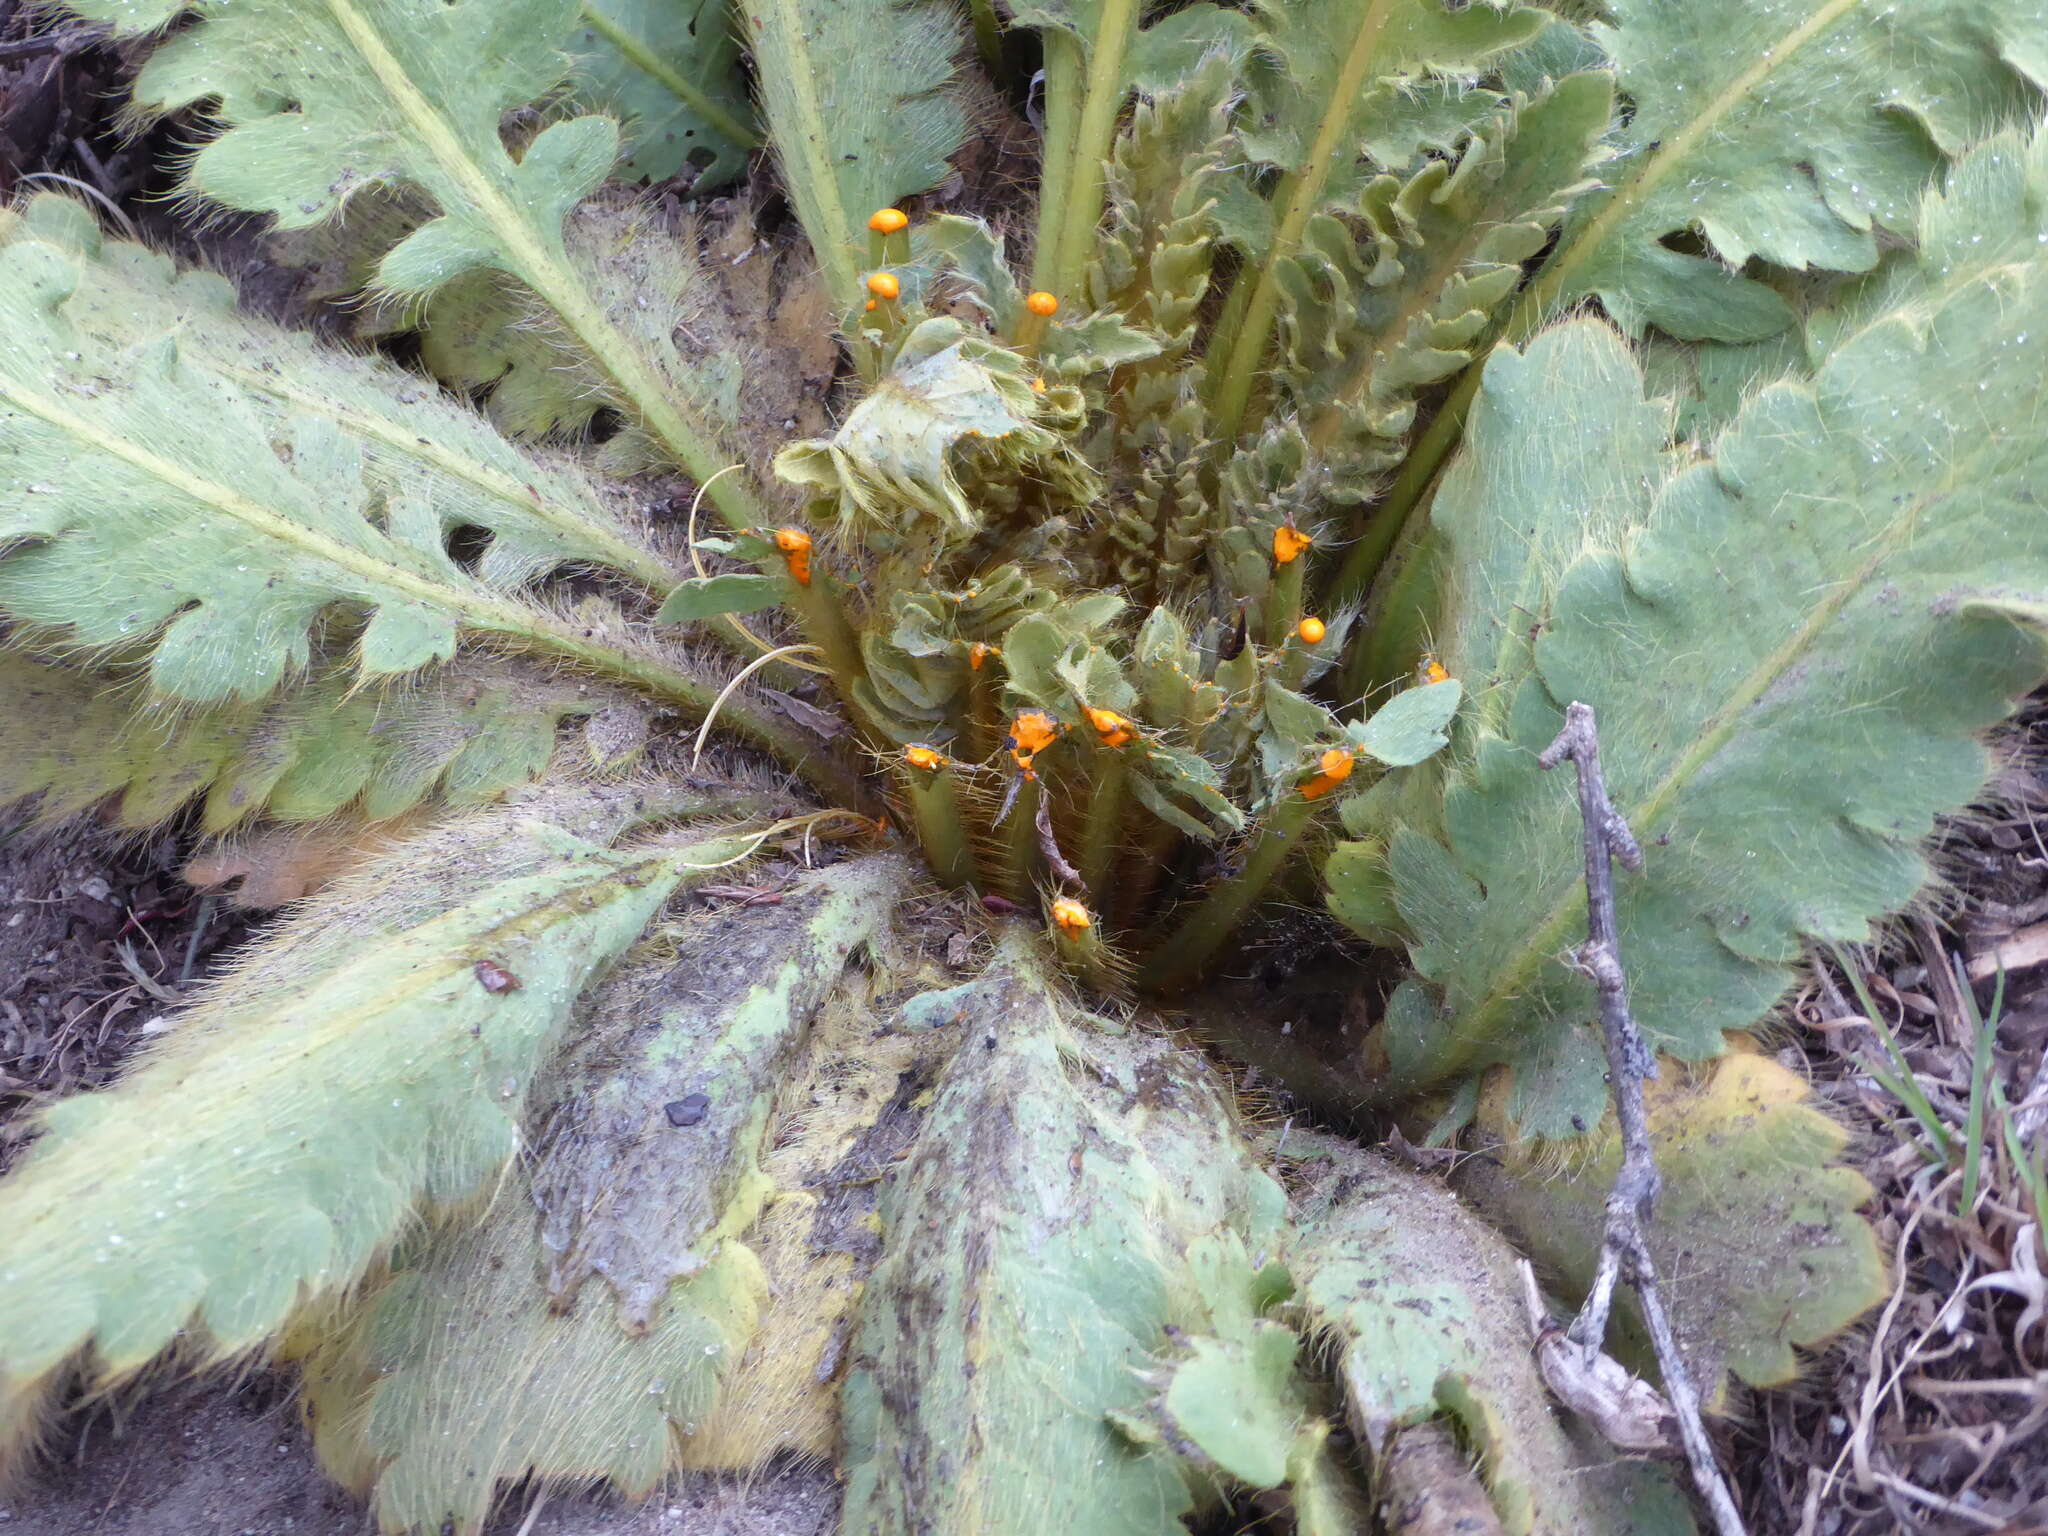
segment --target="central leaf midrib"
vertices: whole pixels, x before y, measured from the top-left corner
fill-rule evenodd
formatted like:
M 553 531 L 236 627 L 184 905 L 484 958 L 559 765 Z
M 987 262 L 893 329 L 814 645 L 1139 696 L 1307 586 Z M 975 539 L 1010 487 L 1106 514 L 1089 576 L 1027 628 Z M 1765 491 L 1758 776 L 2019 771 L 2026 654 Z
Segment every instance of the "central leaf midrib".
M 1279 298 L 1274 270 L 1291 256 L 1321 198 L 1337 143 L 1357 106 L 1357 97 L 1374 61 L 1393 0 L 1369 0 L 1300 170 L 1282 179 L 1283 207 L 1267 262 L 1260 266 L 1247 308 L 1228 353 L 1215 408 L 1217 420 L 1215 435 L 1222 440 L 1233 440 L 1250 400 L 1258 358 L 1263 354 Z
M 336 590 L 336 600 L 356 600 L 374 607 L 391 600 L 378 589 L 420 603 L 479 630 L 511 636 L 575 658 L 601 674 L 616 677 L 689 705 L 701 714 L 711 705 L 715 693 L 703 682 L 649 657 L 632 654 L 585 636 L 538 610 L 448 586 L 347 544 L 111 433 L 48 396 L 0 379 L 0 398 L 66 433 L 89 450 L 107 454 L 270 541 L 325 562 L 363 581 L 364 591 Z M 788 742 L 737 701 L 727 701 L 727 718 L 744 735 L 786 749 Z
M 1640 841 L 1647 842 L 1683 788 L 1730 740 L 1747 709 L 1792 668 L 1875 573 L 1908 541 L 1925 509 L 1949 495 L 1962 472 L 1960 460 L 1939 483 L 1905 505 L 1865 561 L 1838 581 L 1833 590 L 1778 649 L 1748 674 L 1718 710 L 1700 727 L 1694 741 L 1644 799 L 1621 812 Z M 1584 909 L 1584 890 L 1577 877 L 1488 992 L 1463 1015 L 1458 1029 L 1464 1046 L 1459 1055 L 1466 1059 L 1492 1040 L 1492 1014 L 1524 996 L 1532 976 L 1548 958 L 1565 949 L 1574 920 Z
M 1526 293 L 1510 323 L 1505 340 L 1520 340 L 1544 317 L 1566 285 L 1571 273 L 1584 264 L 1737 106 L 1863 0 L 1829 0 L 1709 100 L 1705 108 L 1647 156 L 1634 176 L 1624 183 Z
M 826 270 L 827 286 L 834 304 L 850 303 L 856 287 L 854 266 L 847 252 L 845 237 L 850 227 L 834 171 L 826 151 L 827 131 L 812 81 L 822 78 L 810 52 L 793 0 L 760 0 L 774 11 L 773 30 L 781 45 L 795 55 L 794 66 L 783 83 L 795 101 L 800 119 L 797 150 L 809 167 L 807 177 L 791 180 L 809 180 L 824 227 L 811 233 L 817 257 Z M 783 156 L 792 153 L 786 136 L 778 136 L 777 145 Z
M 724 467 L 712 450 L 712 434 L 684 418 L 626 338 L 611 323 L 513 205 L 495 179 L 466 151 L 457 132 L 418 88 L 372 24 L 351 0 L 324 0 L 339 26 L 370 70 L 384 94 L 423 143 L 432 159 L 455 181 L 470 209 L 479 214 L 504 246 L 513 272 L 530 286 L 574 334 L 593 363 L 611 379 L 638 418 L 701 485 Z M 736 526 L 750 526 L 761 519 L 753 498 L 730 477 L 709 485 L 707 495 Z

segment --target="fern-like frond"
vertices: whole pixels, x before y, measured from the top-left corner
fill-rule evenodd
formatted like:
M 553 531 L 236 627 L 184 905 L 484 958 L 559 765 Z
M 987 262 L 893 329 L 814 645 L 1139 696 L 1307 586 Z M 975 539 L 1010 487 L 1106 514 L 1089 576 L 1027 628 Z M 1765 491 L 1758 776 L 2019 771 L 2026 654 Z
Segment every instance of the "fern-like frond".
M 1138 106 L 1104 170 L 1107 223 L 1086 272 L 1086 297 L 1092 308 L 1119 311 L 1129 322 L 1159 331 L 1164 362 L 1185 353 L 1194 336 L 1196 311 L 1208 290 L 1212 244 L 1217 231 L 1217 204 L 1233 185 L 1225 167 L 1230 148 L 1230 119 L 1239 83 L 1226 55 L 1210 55 L 1173 88 Z
M 1584 919 L 1579 827 L 1574 801 L 1534 765 L 1569 700 L 1596 708 L 1611 793 L 1647 849 L 1647 871 L 1616 885 L 1635 1012 L 1653 1043 L 1683 1058 L 1709 1056 L 1779 999 L 1809 938 L 1863 939 L 1870 920 L 1909 901 L 1930 876 L 1919 846 L 1938 814 L 1969 802 L 1990 769 L 1980 736 L 2043 671 L 2036 625 L 2048 605 L 2048 532 L 2032 488 L 2048 467 L 2036 421 L 2048 403 L 2048 376 L 2021 337 L 2048 333 L 2048 244 L 1993 233 L 2048 209 L 2048 155 L 2010 135 L 1993 141 L 1930 204 L 1920 283 L 1893 288 L 1891 306 L 1845 330 L 1813 372 L 1754 394 L 1706 461 L 1678 470 L 1615 516 L 1641 525 L 1616 550 L 1586 550 L 1559 577 L 1547 612 L 1467 618 L 1495 634 L 1536 626 L 1533 676 L 1510 690 L 1454 778 L 1443 805 L 1447 845 L 1409 828 L 1390 847 L 1401 909 L 1416 936 L 1415 961 L 1442 1001 L 1409 984 L 1382 1035 L 1397 1093 L 1500 1059 L 1517 1063 L 1515 1119 L 1534 1136 L 1597 1122 L 1605 1099 L 1588 982 L 1554 961 Z M 1613 397 L 1555 401 L 1546 414 L 1554 432 L 1586 444 L 1588 409 L 1640 417 L 1638 384 Z M 2010 257 L 1956 281 L 1945 252 L 1972 227 Z M 1519 589 L 1493 580 L 1495 599 Z
M 1447 0 L 1288 0 L 1262 9 L 1260 42 L 1241 139 L 1250 157 L 1281 168 L 1283 175 L 1272 193 L 1270 226 L 1238 220 L 1236 228 L 1262 231 L 1209 349 L 1209 392 L 1223 437 L 1233 437 L 1243 422 L 1268 346 L 1280 299 L 1275 263 L 1296 256 L 1319 214 L 1352 201 L 1367 170 L 1361 155 L 1368 138 L 1384 140 L 1388 117 L 1400 118 L 1409 86 L 1431 75 L 1471 77 L 1504 51 L 1535 37 L 1546 21 L 1542 12 L 1513 1 L 1453 5 Z M 1411 146 L 1392 165 L 1404 166 L 1414 153 Z
M 622 125 L 621 161 L 615 175 L 659 183 L 691 169 L 690 191 L 698 196 L 717 191 L 744 174 L 748 154 L 761 139 L 741 66 L 741 48 L 731 8 L 724 0 L 583 0 L 571 46 L 576 63 L 575 98 L 614 116 Z
M 431 203 L 434 214 L 381 257 L 373 287 L 397 298 L 425 298 L 453 278 L 478 271 L 502 274 L 531 290 L 634 421 L 700 483 L 731 461 L 714 425 L 669 391 L 657 368 L 577 274 L 564 244 L 563 221 L 606 178 L 619 150 L 617 123 L 594 114 L 556 121 L 534 137 L 516 159 L 500 134 L 500 119 L 551 94 L 570 72 L 562 47 L 579 15 L 576 0 L 338 0 L 251 0 L 234 8 L 216 7 L 157 46 L 135 81 L 135 104 L 151 114 L 209 103 L 226 127 L 190 161 L 184 188 L 194 196 L 274 217 L 282 230 L 308 227 L 337 216 L 354 194 L 374 186 L 413 189 Z M 129 36 L 156 30 L 188 9 L 185 0 L 80 0 L 67 8 Z M 758 508 L 743 482 L 729 476 L 713 490 L 713 502 L 741 524 L 759 521 Z
M 1279 356 L 1283 399 L 1308 425 L 1308 441 L 1322 492 L 1339 503 L 1366 500 L 1403 456 L 1419 392 L 1465 367 L 1471 346 L 1522 281 L 1522 264 L 1540 249 L 1576 197 L 1590 188 L 1612 106 L 1611 79 L 1602 72 L 1571 76 L 1534 101 L 1511 103 L 1479 129 L 1454 163 L 1435 159 L 1404 182 L 1392 176 L 1379 177 L 1364 190 L 1355 214 L 1364 234 L 1331 214 L 1311 218 L 1297 253 L 1278 262 L 1273 271 L 1281 289 Z
M 949 173 L 948 160 L 967 138 L 967 118 L 951 87 L 964 36 L 955 8 L 938 0 L 740 0 L 749 43 L 756 60 L 762 111 L 775 145 L 784 181 L 837 309 L 855 310 L 863 297 L 859 273 L 867 260 L 867 219 L 875 211 L 939 184 Z
M 423 1207 L 464 1200 L 486 1185 L 518 1148 L 529 1083 L 559 1039 L 581 988 L 630 943 L 678 884 L 753 847 L 741 834 L 618 852 L 604 846 L 629 825 L 648 817 L 731 805 L 732 795 L 581 792 L 541 805 L 466 818 L 411 842 L 324 895 L 275 938 L 254 948 L 116 1087 L 59 1101 L 42 1114 L 37 1141 L 0 1187 L 0 1396 L 33 1395 L 90 1344 L 82 1370 L 99 1382 L 129 1377 L 180 1339 L 193 1360 L 229 1359 L 273 1336 L 298 1304 L 349 1288 Z

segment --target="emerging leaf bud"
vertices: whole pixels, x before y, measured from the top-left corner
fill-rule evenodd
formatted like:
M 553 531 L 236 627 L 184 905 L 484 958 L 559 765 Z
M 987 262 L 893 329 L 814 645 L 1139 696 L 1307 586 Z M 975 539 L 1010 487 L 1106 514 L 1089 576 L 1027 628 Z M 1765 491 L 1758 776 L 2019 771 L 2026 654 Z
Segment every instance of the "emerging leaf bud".
M 874 299 L 865 300 L 864 311 L 871 313 L 878 307 L 878 301 Z
M 894 207 L 885 207 L 873 212 L 868 221 L 868 228 L 875 233 L 886 235 L 898 233 L 907 227 L 909 219 L 903 211 Z
M 812 545 L 811 535 L 801 529 L 786 528 L 773 531 L 773 539 L 776 547 L 784 556 L 790 576 L 799 586 L 810 586 L 812 578 L 810 561 Z
M 1093 927 L 1094 917 L 1082 902 L 1074 898 L 1061 896 L 1052 903 L 1052 915 L 1054 923 L 1065 933 L 1074 936 Z
M 1284 525 L 1275 529 L 1272 542 L 1274 562 L 1278 565 L 1287 565 L 1297 558 L 1313 544 L 1312 537 L 1291 526 Z
M 1090 723 L 1096 731 L 1104 746 L 1111 748 L 1121 748 L 1134 739 L 1135 734 L 1128 719 L 1115 711 L 1104 708 L 1089 707 L 1084 711 Z
M 893 300 L 899 297 L 901 289 L 899 280 L 894 273 L 886 271 L 877 271 L 867 276 L 866 283 L 867 290 L 878 299 Z
M 1053 294 L 1043 291 L 1035 291 L 1026 297 L 1025 306 L 1031 314 L 1041 317 L 1050 317 L 1058 311 L 1061 302 Z
M 974 642 L 969 650 L 969 663 L 971 671 L 980 671 L 990 656 L 1000 654 L 998 648 L 982 642 Z
M 1327 633 L 1326 624 L 1321 619 L 1311 615 L 1303 618 L 1297 628 L 1297 633 L 1302 642 L 1309 645 L 1321 644 Z

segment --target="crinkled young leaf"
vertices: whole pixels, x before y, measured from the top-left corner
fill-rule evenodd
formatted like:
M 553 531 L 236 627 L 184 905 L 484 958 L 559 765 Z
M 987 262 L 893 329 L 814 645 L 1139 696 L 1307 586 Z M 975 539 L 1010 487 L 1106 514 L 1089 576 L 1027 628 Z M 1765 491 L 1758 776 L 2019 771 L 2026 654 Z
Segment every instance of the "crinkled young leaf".
M 1282 268 L 1303 250 L 1320 215 L 1350 203 L 1367 174 L 1361 150 L 1369 137 L 1384 143 L 1383 120 L 1412 80 L 1431 75 L 1474 75 L 1498 54 L 1534 37 L 1547 20 L 1543 12 L 1509 0 L 1453 5 L 1444 0 L 1287 0 L 1259 12 L 1263 27 L 1241 139 L 1249 155 L 1285 171 L 1273 191 L 1270 231 L 1235 220 L 1228 226 L 1239 239 L 1251 238 L 1250 263 L 1210 347 L 1207 384 L 1222 436 L 1236 437 L 1265 360 L 1283 293 Z
M 696 196 L 717 191 L 744 173 L 748 153 L 761 142 L 741 65 L 738 33 L 728 7 L 720 0 L 582 0 L 570 47 L 576 63 L 576 98 L 620 119 L 622 130 L 620 176 L 658 182 L 693 170 L 690 192 Z
M 1477 1458 L 1502 1529 L 1515 1536 L 1685 1536 L 1694 1529 L 1686 1498 L 1663 1469 L 1616 1459 L 1611 1449 L 1554 1406 L 1532 1357 L 1512 1248 L 1465 1209 L 1440 1182 L 1401 1169 L 1382 1158 L 1331 1138 L 1312 1142 L 1297 1164 L 1296 1236 L 1286 1253 L 1299 1285 L 1297 1303 L 1310 1324 L 1330 1336 L 1352 1428 L 1377 1455 L 1403 1427 L 1446 1416 L 1457 1421 Z
M 131 1376 L 182 1336 L 196 1359 L 226 1359 L 263 1343 L 302 1301 L 349 1288 L 423 1206 L 459 1201 L 481 1189 L 519 1148 L 527 1087 L 566 1027 L 576 996 L 692 872 L 748 849 L 751 839 L 724 836 L 681 846 L 613 852 L 601 843 L 642 816 L 686 809 L 689 798 L 587 793 L 556 802 L 552 822 L 525 811 L 472 817 L 410 842 L 319 898 L 274 940 L 256 947 L 114 1088 L 64 1099 L 43 1112 L 40 1136 L 1 1185 L 0 1395 L 30 1394 L 90 1343 L 89 1376 L 106 1382 Z
M 1517 1063 L 1515 1117 L 1530 1135 L 1558 1135 L 1599 1118 L 1605 1099 L 1589 984 L 1554 960 L 1584 927 L 1579 816 L 1569 784 L 1535 768 L 1568 700 L 1595 707 L 1610 793 L 1646 848 L 1645 872 L 1617 879 L 1621 942 L 1637 1018 L 1658 1048 L 1691 1060 L 1710 1055 L 1781 996 L 1808 937 L 1862 938 L 1869 920 L 1910 900 L 1929 876 L 1920 845 L 1939 813 L 1968 803 L 1990 768 L 1980 737 L 2042 673 L 2040 642 L 2023 627 L 2048 594 L 2048 530 L 2033 489 L 2048 455 L 2031 424 L 2048 399 L 2048 380 L 2028 339 L 2048 333 L 2048 243 L 2012 242 L 2013 259 L 1954 282 L 1943 253 L 1967 226 L 1989 233 L 2045 207 L 2040 184 L 2015 203 L 2017 176 L 1966 169 L 1928 211 L 1945 229 L 1891 306 L 1843 333 L 1811 379 L 1776 383 L 1753 397 L 1708 459 L 1646 488 L 1623 554 L 1591 549 L 1561 576 L 1535 642 L 1536 674 L 1512 690 L 1445 794 L 1446 845 L 1413 828 L 1396 833 L 1390 852 L 1403 912 L 1417 935 L 1416 966 L 1443 996 L 1427 1027 L 1384 1040 L 1402 1092 L 1502 1059 Z M 1582 443 L 1612 438 L 1617 421 L 1587 436 L 1587 413 L 1640 412 L 1628 389 L 1554 404 L 1554 430 Z M 2041 175 L 2044 158 L 2003 139 L 1980 151 Z M 1562 481 L 1546 499 L 1565 506 L 1573 491 Z
M 862 300 L 861 269 L 867 260 L 867 219 L 873 212 L 938 184 L 949 174 L 948 160 L 967 138 L 968 122 L 952 83 L 964 37 L 955 9 L 939 0 L 740 0 L 767 120 L 784 180 L 835 305 L 850 310 Z
M 1169 1345 L 1169 1325 L 1206 1332 L 1209 1319 L 1193 1264 L 1195 1249 L 1269 1250 L 1279 1190 L 1246 1157 L 1229 1103 L 1203 1064 L 1148 1032 L 1111 1035 L 1080 1020 L 1054 989 L 1038 960 L 1017 937 L 949 1011 L 961 1029 L 961 1048 L 946 1072 L 915 1150 L 891 1172 L 884 1200 L 884 1257 L 866 1286 L 845 1394 L 847 1495 L 842 1530 L 867 1536 L 912 1529 L 961 1536 L 1076 1529 L 1149 1536 L 1173 1530 L 1192 1503 L 1185 1472 L 1170 1451 L 1113 1428 L 1108 1414 L 1141 1421 L 1150 1393 L 1134 1371 Z
M 1684 339 L 1755 340 L 1785 328 L 1793 314 L 1776 293 L 1738 272 L 1753 257 L 1792 269 L 1867 270 L 1878 258 L 1878 230 L 1910 231 L 1922 189 L 1943 163 L 1994 130 L 2035 114 L 2048 79 L 2048 5 L 2041 0 L 1908 0 L 1878 6 L 1849 0 L 1731 0 L 1673 6 L 1659 0 L 1617 0 L 1594 30 L 1635 110 L 1618 137 L 1624 160 L 1605 199 L 1590 200 L 1542 286 L 1546 303 L 1593 293 L 1627 330 L 1653 324 Z M 1714 256 L 1690 255 L 1662 243 L 1673 234 L 1698 234 Z
M 920 515 L 935 525 L 930 536 L 955 540 L 980 527 L 980 513 L 968 502 L 952 456 L 964 440 L 995 445 L 1018 457 L 1046 452 L 1057 446 L 1053 434 L 1036 423 L 1037 407 L 1029 365 L 1014 352 L 991 344 L 948 317 L 923 320 L 901 346 L 893 367 L 853 409 L 832 439 L 792 444 L 776 456 L 776 470 L 785 480 L 836 499 L 843 525 L 898 528 Z
M 1648 1236 L 1667 1304 L 1696 1385 L 1718 1399 L 1727 1371 L 1758 1388 L 1794 1381 L 1801 1367 L 1796 1349 L 1815 1346 L 1838 1333 L 1889 1293 L 1889 1278 L 1876 1235 L 1857 1212 L 1872 1196 L 1862 1175 L 1838 1163 L 1849 1135 L 1813 1105 L 1804 1082 L 1769 1059 L 1743 1051 L 1692 1074 L 1673 1067 L 1647 1089 L 1650 1132 L 1662 1184 Z M 1481 1120 L 1495 1141 L 1490 1154 L 1460 1163 L 1458 1187 L 1574 1297 L 1583 1295 L 1596 1265 L 1607 1197 L 1620 1161 L 1620 1139 L 1611 1124 L 1568 1149 L 1561 1167 L 1554 1149 L 1516 1143 L 1498 1100 L 1482 1105 Z M 1654 1359 L 1631 1294 L 1616 1309 L 1635 1364 L 1652 1370 Z
M 1462 370 L 1488 323 L 1522 282 L 1522 264 L 1540 250 L 1574 201 L 1597 183 L 1591 174 L 1609 152 L 1598 147 L 1612 108 L 1612 78 L 1602 71 L 1571 76 L 1530 101 L 1511 100 L 1478 126 L 1455 160 L 1431 160 L 1406 180 L 1390 175 L 1374 178 L 1347 212 L 1363 220 L 1363 238 L 1352 222 L 1324 213 L 1309 221 L 1299 250 L 1274 268 L 1284 290 L 1280 318 L 1280 375 L 1286 400 L 1309 422 L 1308 440 L 1335 500 L 1370 497 L 1382 474 L 1400 462 L 1420 391 Z

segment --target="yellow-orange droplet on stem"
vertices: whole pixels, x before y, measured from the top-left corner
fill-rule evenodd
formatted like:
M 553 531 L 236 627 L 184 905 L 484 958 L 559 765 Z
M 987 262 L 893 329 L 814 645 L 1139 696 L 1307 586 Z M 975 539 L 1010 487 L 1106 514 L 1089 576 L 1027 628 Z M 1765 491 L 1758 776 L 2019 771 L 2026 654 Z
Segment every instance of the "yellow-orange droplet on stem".
M 875 233 L 886 235 L 898 233 L 907 227 L 909 220 L 907 215 L 901 210 L 894 207 L 886 207 L 873 212 L 868 221 L 868 228 Z
M 901 290 L 900 282 L 892 272 L 878 271 L 867 276 L 866 283 L 867 290 L 879 299 L 893 300 L 899 297 Z
M 1060 304 L 1057 296 L 1045 291 L 1036 291 L 1027 296 L 1024 304 L 1030 313 L 1042 317 L 1050 317 L 1058 311 Z
M 1321 619 L 1311 615 L 1303 618 L 1297 628 L 1297 634 L 1304 643 L 1310 645 L 1320 644 L 1327 635 L 1327 626 Z
M 1052 904 L 1052 914 L 1055 924 L 1064 932 L 1074 935 L 1092 928 L 1094 921 L 1093 916 L 1082 902 L 1072 897 L 1058 897 Z

